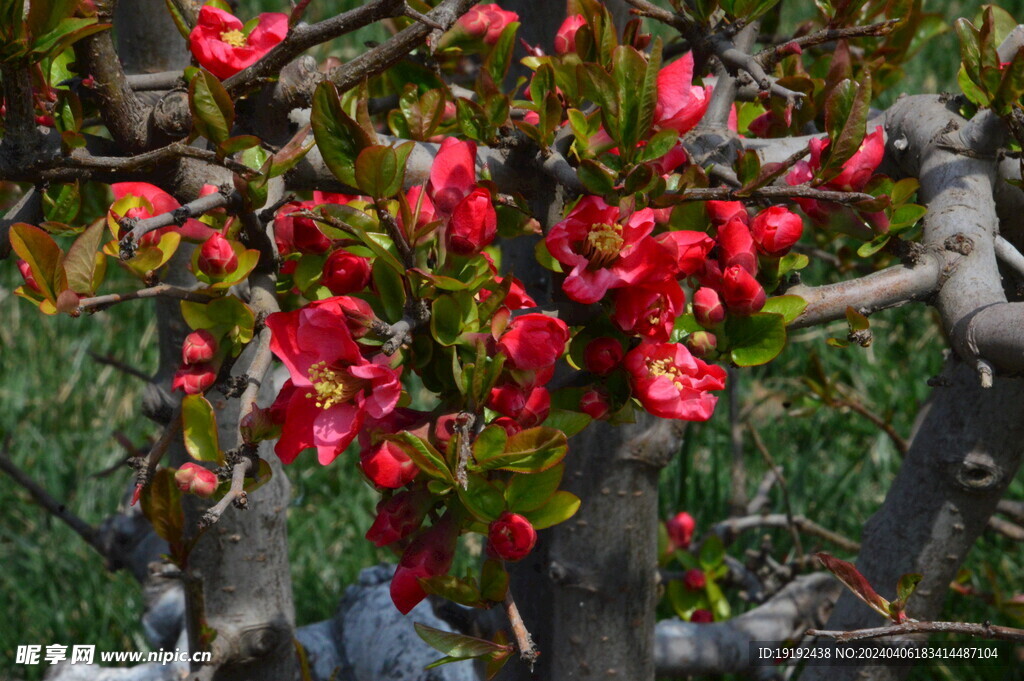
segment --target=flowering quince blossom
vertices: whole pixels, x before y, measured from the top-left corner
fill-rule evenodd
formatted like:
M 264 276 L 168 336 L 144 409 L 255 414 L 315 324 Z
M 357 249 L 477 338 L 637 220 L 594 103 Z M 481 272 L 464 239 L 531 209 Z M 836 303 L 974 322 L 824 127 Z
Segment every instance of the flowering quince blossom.
M 726 305 L 730 312 L 742 315 L 749 315 L 758 312 L 764 305 L 766 301 L 766 295 L 762 286 L 753 275 L 740 265 L 728 267 L 722 274 L 721 293 Z
M 528 313 L 514 319 L 497 343 L 497 349 L 506 355 L 511 368 L 528 371 L 542 369 L 552 366 L 562 354 L 570 335 L 568 327 L 564 321 L 541 313 Z
M 693 312 L 697 323 L 706 328 L 714 328 L 725 320 L 726 312 L 718 292 L 710 287 L 700 287 L 693 293 Z
M 449 251 L 461 255 L 475 255 L 492 242 L 497 234 L 497 215 L 492 203 L 489 189 L 476 185 L 476 147 L 474 143 L 446 137 L 432 165 L 426 192 L 436 216 L 444 221 L 445 244 Z
M 724 389 L 726 374 L 724 369 L 693 357 L 683 344 L 675 343 L 658 343 L 644 342 L 625 356 L 624 365 L 629 374 L 633 392 L 648 412 L 658 417 L 694 421 L 706 421 L 712 416 L 717 399 L 708 391 Z
M 217 474 L 195 463 L 189 462 L 182 465 L 176 472 L 174 476 L 175 483 L 181 491 L 205 498 L 212 496 L 216 491 L 218 484 Z
M 170 212 L 180 208 L 181 204 L 169 194 L 153 184 L 141 182 L 123 182 L 110 185 L 116 203 L 131 196 L 144 200 L 141 206 L 131 208 L 123 215 L 117 215 L 111 206 L 111 216 L 117 221 L 125 217 L 143 219 Z M 216 231 L 198 220 L 189 217 L 181 227 L 171 226 L 158 229 L 147 233 L 140 240 L 141 245 L 152 245 L 157 243 L 162 235 L 170 231 L 177 231 L 183 238 L 197 242 L 205 241 Z M 125 234 L 119 233 L 116 238 L 122 238 Z
M 425 489 L 398 492 L 389 499 L 380 501 L 376 509 L 377 515 L 371 527 L 366 534 L 366 538 L 377 546 L 382 547 L 409 536 L 420 527 L 428 511 L 433 504 L 433 498 L 430 492 Z
M 675 264 L 673 254 L 650 236 L 655 224 L 653 211 L 648 208 L 635 212 L 621 225 L 618 207 L 608 206 L 601 197 L 585 195 L 565 219 L 552 227 L 546 238 L 547 249 L 557 261 L 572 268 L 563 284 L 563 289 L 572 300 L 587 304 L 601 300 L 609 289 L 635 284 L 653 277 L 661 276 Z
M 772 206 L 760 212 L 752 221 L 750 230 L 755 243 L 760 252 L 771 257 L 780 257 L 786 254 L 789 250 L 802 236 L 803 228 L 803 220 L 795 213 L 782 206 Z
M 678 513 L 666 522 L 666 528 L 670 542 L 675 549 L 687 549 L 690 545 L 696 526 L 695 518 L 689 513 L 684 511 Z
M 687 52 L 682 57 L 662 68 L 657 77 L 658 96 L 654 116 L 653 129 L 658 130 L 672 128 L 682 134 L 692 129 L 702 118 L 707 108 L 712 91 L 710 86 L 696 86 L 692 85 L 694 65 L 692 53 Z
M 467 37 L 480 40 L 487 45 L 494 45 L 498 40 L 503 30 L 508 24 L 518 21 L 519 17 L 517 13 L 504 10 L 495 3 L 474 6 L 456 22 L 455 28 L 462 31 Z
M 426 597 L 426 593 L 418 579 L 444 575 L 452 565 L 459 529 L 450 515 L 446 515 L 429 529 L 416 536 L 404 552 L 391 582 L 390 593 L 396 608 L 403 614 L 407 614 Z
M 699 591 L 704 589 L 706 585 L 706 576 L 703 570 L 696 568 L 692 568 L 685 572 L 682 579 L 682 583 L 687 590 L 694 591 Z
M 605 376 L 619 366 L 624 355 L 621 343 L 616 339 L 608 337 L 601 337 L 591 340 L 584 349 L 584 364 L 587 370 L 599 376 Z
M 217 370 L 212 364 L 206 363 L 184 365 L 177 370 L 172 381 L 172 390 L 180 390 L 189 395 L 202 394 L 215 383 L 217 376 Z
M 718 232 L 719 261 L 724 268 L 735 266 L 740 266 L 752 275 L 756 275 L 758 262 L 755 242 L 747 225 L 742 220 L 734 219 L 719 227 Z
M 686 339 L 685 344 L 687 348 L 694 356 L 702 359 L 706 359 L 714 353 L 717 348 L 717 338 L 713 333 L 706 331 L 697 331 L 690 334 Z
M 580 399 L 579 405 L 579 409 L 595 420 L 600 420 L 606 417 L 610 411 L 609 397 L 604 389 L 598 388 L 592 388 L 584 392 Z
M 521 515 L 505 511 L 490 524 L 488 536 L 490 550 L 503 560 L 518 561 L 530 554 L 536 543 L 537 537 L 536 531 L 528 519 Z
M 619 289 L 615 297 L 614 308 L 611 318 L 618 328 L 629 334 L 636 335 L 655 341 L 668 341 L 677 317 L 685 311 L 685 294 L 676 279 L 667 279 L 662 282 Z
M 259 15 L 257 26 L 246 36 L 241 21 L 229 13 L 210 5 L 204 5 L 199 12 L 197 23 L 189 37 L 190 50 L 200 64 L 219 79 L 226 79 L 256 62 L 286 37 L 288 30 L 288 15 L 281 13 L 264 13 Z
M 575 37 L 578 30 L 587 23 L 585 17 L 579 13 L 566 18 L 559 28 L 554 39 L 554 50 L 556 55 L 563 55 L 567 53 L 575 51 Z
M 238 257 L 228 240 L 220 232 L 215 232 L 203 245 L 200 250 L 197 262 L 199 269 L 210 277 L 222 277 L 234 271 L 238 265 Z
M 211 361 L 214 357 L 217 351 L 217 343 L 215 338 L 211 332 L 205 329 L 200 329 L 187 335 L 183 343 L 182 352 L 183 364 L 197 364 Z
M 408 455 L 404 452 L 400 446 L 390 441 L 384 441 L 369 449 L 364 449 L 360 456 L 360 467 L 369 480 L 379 487 L 390 489 L 396 489 L 404 486 L 410 482 L 419 474 L 420 470 Z
M 284 463 L 291 463 L 304 448 L 317 447 L 319 463 L 329 464 L 349 445 L 361 428 L 367 415 L 380 419 L 396 407 L 401 391 L 399 372 L 388 367 L 388 358 L 380 353 L 368 361 L 353 338 L 346 319 L 344 298 L 329 298 L 290 312 L 269 314 L 266 323 L 271 332 L 271 350 L 284 362 L 291 375 L 277 399 L 285 409 L 282 434 L 274 450 Z
M 324 264 L 321 282 L 326 287 L 335 295 L 344 295 L 360 291 L 369 284 L 371 276 L 371 264 L 368 258 L 356 255 L 344 249 L 338 249 L 330 254 Z

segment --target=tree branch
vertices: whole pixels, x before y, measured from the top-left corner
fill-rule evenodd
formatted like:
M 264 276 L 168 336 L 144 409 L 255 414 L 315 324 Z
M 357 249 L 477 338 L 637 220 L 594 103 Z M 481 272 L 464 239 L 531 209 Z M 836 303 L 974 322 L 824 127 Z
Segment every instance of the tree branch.
M 197 218 L 210 211 L 236 204 L 240 202 L 241 197 L 238 192 L 225 185 L 221 187 L 218 192 L 200 197 L 171 211 L 143 219 L 123 218 L 119 222 L 119 227 L 131 230 L 119 241 L 122 252 L 126 250 L 134 253 L 134 245 L 146 234 L 157 229 L 173 225 L 183 226 L 188 219 Z
M 516 641 L 516 646 L 520 654 L 520 659 L 527 663 L 532 671 L 533 666 L 540 654 L 535 645 L 529 632 L 526 628 L 512 595 L 511 590 L 507 590 L 504 601 L 505 611 Z
M 159 284 L 154 286 L 121 294 L 116 293 L 80 299 L 77 311 L 79 313 L 100 311 L 115 304 L 131 300 L 154 298 L 169 298 L 194 302 L 208 303 L 215 297 L 203 292 L 180 288 L 166 284 Z
M 947 633 L 962 634 L 974 637 L 1010 641 L 1019 643 L 1024 642 L 1024 629 L 994 625 L 987 622 L 983 624 L 939 621 L 925 622 L 910 621 L 903 624 L 847 631 L 836 631 L 812 629 L 807 630 L 806 635 L 830 638 L 843 642 L 855 641 L 910 634 L 931 633 Z
M 231 473 L 231 485 L 229 490 L 219 502 L 205 512 L 200 521 L 199 526 L 201 530 L 215 524 L 220 518 L 229 505 L 233 504 L 240 509 L 245 509 L 247 505 L 247 496 L 244 490 L 245 478 L 254 462 L 248 457 L 244 457 L 232 466 Z
M 829 542 L 848 552 L 854 553 L 860 550 L 860 544 L 846 537 L 824 527 L 801 515 L 788 516 L 784 514 L 771 514 L 729 518 L 716 524 L 711 528 L 711 532 L 722 537 L 724 543 L 729 544 L 740 534 L 750 530 L 764 527 L 775 528 L 787 528 L 792 525 L 805 534 L 819 538 Z

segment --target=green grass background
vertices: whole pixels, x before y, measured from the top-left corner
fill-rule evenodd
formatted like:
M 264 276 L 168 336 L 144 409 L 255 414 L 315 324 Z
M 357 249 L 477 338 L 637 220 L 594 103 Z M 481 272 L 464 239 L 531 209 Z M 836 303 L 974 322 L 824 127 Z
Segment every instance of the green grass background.
M 78 515 L 95 524 L 115 510 L 131 476 L 126 468 L 98 480 L 92 474 L 117 462 L 125 455 L 112 436 L 117 430 L 136 443 L 155 435 L 155 429 L 139 412 L 142 382 L 90 360 L 88 351 L 113 355 L 148 372 L 156 367 L 155 329 L 149 305 L 135 301 L 86 318 L 44 317 L 11 292 L 21 281 L 11 261 L 0 263 L 0 437 L 12 437 L 12 458 Z M 877 509 L 900 463 L 890 440 L 861 417 L 816 406 L 799 382 L 811 352 L 819 355 L 826 370 L 906 435 L 928 391 L 926 380 L 941 368 L 943 344 L 930 311 L 916 306 L 877 314 L 871 321 L 876 340 L 870 348 L 833 349 L 825 344 L 827 337 L 844 335 L 843 325 L 797 332 L 785 353 L 771 366 L 743 372 L 740 405 L 786 473 L 795 513 L 807 515 L 823 525 L 857 539 L 863 522 Z M 101 650 L 146 650 L 139 623 L 142 595 L 127 573 L 107 573 L 100 558 L 66 527 L 29 502 L 24 492 L 0 475 L 0 609 L 8 619 L 0 628 L 0 680 L 8 673 L 30 679 L 41 678 L 42 667 L 13 667 L 14 649 L 18 644 L 89 643 Z M 321 468 L 312 457 L 301 457 L 289 470 L 294 496 L 289 513 L 290 551 L 298 621 L 306 623 L 330 617 L 343 590 L 362 568 L 388 556 L 361 538 L 372 519 L 374 496 L 357 475 L 350 457 Z M 728 513 L 730 447 L 725 400 L 711 423 L 690 426 L 685 452 L 664 473 L 661 498 L 664 517 L 679 508 L 692 512 L 701 530 Z M 966 561 L 971 581 L 981 592 L 1011 594 L 1024 590 L 1020 546 L 987 532 Z M 949 32 L 932 42 L 908 69 L 905 92 L 953 90 L 959 60 L 956 38 Z M 951 594 L 944 615 L 951 619 L 1017 624 L 981 600 Z M 1009 672 L 931 666 L 914 678 L 1012 678 Z M 358 53 L 363 41 L 383 39 L 382 29 L 370 27 L 332 46 L 343 59 Z M 951 17 L 974 14 L 979 2 L 925 3 Z M 747 437 L 748 479 L 752 489 L 767 468 Z M 358 2 L 312 2 L 307 18 L 315 20 Z M 281 2 L 248 0 L 241 14 L 281 9 Z M 790 546 L 785 531 L 772 531 L 773 542 L 782 551 Z M 1002 5 L 1017 17 L 1024 18 L 1024 0 Z M 762 536 L 756 533 L 735 545 L 733 556 Z M 782 511 L 781 498 L 774 492 L 772 510 Z M 1023 498 L 1019 480 L 1010 495 Z

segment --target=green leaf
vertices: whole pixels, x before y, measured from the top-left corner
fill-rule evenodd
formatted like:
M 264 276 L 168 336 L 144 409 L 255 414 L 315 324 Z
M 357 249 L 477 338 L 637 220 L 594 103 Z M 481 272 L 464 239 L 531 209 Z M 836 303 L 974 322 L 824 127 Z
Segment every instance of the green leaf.
M 186 323 L 193 329 L 208 329 L 215 336 L 227 336 L 232 342 L 232 355 L 237 356 L 243 346 L 252 340 L 255 326 L 255 316 L 251 309 L 235 296 L 229 295 L 206 303 L 182 301 L 181 310 Z
M 212 406 L 206 398 L 201 395 L 188 395 L 182 399 L 182 428 L 185 447 L 192 458 L 199 461 L 213 461 L 222 466 L 224 462 L 223 454 L 220 449 L 216 419 Z
M 68 286 L 72 291 L 84 295 L 92 295 L 95 290 L 97 266 L 99 262 L 105 263 L 104 259 L 96 257 L 104 236 L 105 225 L 103 220 L 97 220 L 78 237 L 68 250 L 64 263 Z
M 356 187 L 358 183 L 355 176 L 355 161 L 361 150 L 373 143 L 367 140 L 365 131 L 343 110 L 336 87 L 329 81 L 323 81 L 316 88 L 312 101 L 311 124 L 317 147 L 330 171 L 341 182 L 351 187 Z
M 404 168 L 399 162 L 398 155 L 394 149 L 388 146 L 377 145 L 364 148 L 358 155 L 355 162 L 355 174 L 358 188 L 363 192 L 374 198 L 387 198 L 397 193 L 401 189 L 404 176 Z M 412 143 L 407 143 L 411 149 Z
M 852 307 L 848 306 L 845 313 L 851 332 L 864 331 L 869 329 L 870 325 L 869 319 Z
M 505 499 L 510 511 L 521 514 L 538 509 L 546 503 L 558 489 L 564 473 L 565 464 L 559 464 L 547 470 L 536 474 L 516 474 L 512 476 L 505 491 Z
M 451 346 L 457 343 L 465 331 L 472 331 L 471 324 L 476 312 L 474 304 L 468 293 L 463 291 L 440 295 L 433 302 L 431 306 L 432 312 L 430 323 L 432 336 L 443 346 Z
M 178 10 L 176 3 L 171 0 L 164 0 L 165 7 L 172 19 L 178 31 L 185 40 L 189 40 L 191 30 L 186 19 Z
M 678 141 L 679 134 L 678 131 L 672 128 L 667 128 L 658 132 L 649 139 L 647 145 L 641 148 L 637 160 L 643 162 L 657 160 L 673 149 Z
M 398 443 L 422 471 L 429 476 L 450 483 L 454 483 L 454 479 L 446 464 L 442 455 L 428 442 L 408 431 L 386 436 L 384 438 Z
M 420 583 L 428 594 L 435 594 L 453 602 L 469 607 L 483 607 L 484 603 L 478 588 L 473 584 L 452 575 L 441 575 L 427 578 L 421 578 Z
M 872 91 L 870 73 L 865 70 L 862 83 L 857 83 L 850 79 L 846 79 L 838 84 L 827 97 L 825 107 L 825 122 L 830 141 L 827 151 L 828 158 L 824 168 L 832 169 L 834 174 L 840 172 L 842 165 L 857 152 L 865 135 Z
M 464 506 L 479 520 L 486 523 L 494 522 L 505 509 L 505 500 L 500 490 L 489 482 L 484 476 L 476 473 L 469 473 L 467 477 L 467 484 L 465 488 L 460 485 L 455 485 L 458 495 Z
M 600 196 L 607 196 L 615 191 L 615 174 L 596 161 L 584 158 L 577 170 L 578 177 L 588 193 Z
M 537 473 L 557 465 L 565 456 L 568 450 L 567 439 L 563 432 L 542 426 L 538 426 L 518 433 L 509 438 L 506 451 L 499 455 L 478 462 L 485 469 L 500 469 L 524 473 Z
M 880 234 L 870 241 L 860 245 L 857 250 L 857 255 L 862 258 L 866 258 L 871 256 L 881 250 L 887 245 L 891 238 L 891 234 Z
M 903 575 L 898 579 L 897 592 L 898 601 L 903 608 L 912 594 L 913 594 L 923 577 L 920 573 L 908 573 Z
M 767 299 L 762 310 L 763 313 L 773 313 L 782 315 L 786 325 L 790 324 L 801 315 L 808 305 L 807 301 L 796 295 L 785 295 Z
M 206 70 L 200 69 L 191 82 L 189 88 L 189 103 L 193 118 L 193 124 L 197 132 L 215 144 L 220 144 L 228 140 L 234 123 L 235 113 L 231 98 L 219 80 Z
M 730 343 L 732 360 L 739 366 L 755 366 L 767 363 L 776 357 L 783 349 L 786 343 L 785 320 L 781 314 L 769 313 L 760 313 L 745 317 L 730 316 L 726 324 L 726 335 Z
M 503 567 L 500 561 L 491 559 L 484 562 L 481 571 L 480 587 L 481 597 L 489 601 L 498 602 L 503 601 L 507 592 L 509 583 L 509 576 L 507 571 Z
M 496 84 L 504 80 L 511 62 L 512 54 L 515 43 L 515 36 L 520 24 L 514 21 L 505 26 L 484 62 L 484 67 Z
M 521 514 L 527 518 L 536 530 L 542 530 L 560 523 L 572 517 L 578 509 L 581 502 L 579 498 L 573 494 L 565 491 L 557 491 L 546 504 L 539 509 Z
M 626 160 L 632 157 L 637 143 L 650 127 L 650 121 L 643 127 L 642 112 L 653 117 L 653 106 L 649 106 L 644 97 L 650 95 L 647 88 L 647 61 L 639 51 L 629 46 L 618 46 L 612 53 L 612 76 L 615 82 L 618 107 L 618 125 L 614 137 L 619 144 L 620 152 Z M 654 87 L 654 96 L 656 99 L 656 87 Z
M 510 650 L 509 646 L 500 645 L 487 640 L 456 633 L 444 631 L 418 623 L 413 624 L 420 638 L 434 649 L 452 658 L 467 659 L 480 657 Z
M 724 563 L 725 551 L 724 545 L 720 537 L 716 534 L 709 534 L 702 544 L 700 550 L 698 558 L 700 564 L 703 570 L 707 572 L 713 570 Z
M 160 468 L 154 475 L 149 485 L 143 488 L 140 498 L 142 511 L 152 526 L 156 534 L 170 544 L 180 544 L 183 538 L 184 515 L 181 503 L 181 493 L 174 480 L 175 468 Z
M 391 322 L 396 322 L 401 319 L 405 306 L 405 292 L 402 279 L 396 272 L 381 259 L 374 259 L 372 267 L 372 280 L 376 291 L 379 295 L 386 319 Z
M 546 427 L 555 429 L 564 432 L 567 437 L 571 437 L 582 431 L 593 420 L 590 416 L 581 412 L 556 408 L 552 408 L 542 425 Z
M 54 29 L 36 39 L 31 48 L 33 61 L 39 62 L 62 52 L 75 42 L 95 33 L 111 28 L 111 24 L 98 24 L 95 17 L 69 17 L 61 20 Z
M 477 436 L 473 444 L 473 452 L 474 458 L 479 462 L 486 461 L 504 452 L 508 442 L 508 438 L 507 431 L 499 425 L 490 425 L 483 429 Z

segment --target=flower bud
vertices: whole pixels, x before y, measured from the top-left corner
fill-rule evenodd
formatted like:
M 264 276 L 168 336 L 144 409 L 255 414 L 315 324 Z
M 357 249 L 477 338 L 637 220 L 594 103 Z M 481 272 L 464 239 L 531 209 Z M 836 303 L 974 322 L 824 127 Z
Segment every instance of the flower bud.
M 27 261 L 18 259 L 17 266 L 20 273 L 25 282 L 26 286 L 31 290 L 37 293 L 41 293 L 41 290 L 31 271 L 31 267 Z
M 217 370 L 212 364 L 208 363 L 188 365 L 181 366 L 173 377 L 172 390 L 183 390 L 187 395 L 201 394 L 213 386 L 217 377 Z
M 722 281 L 722 294 L 729 311 L 741 315 L 748 315 L 756 313 L 764 306 L 766 295 L 762 286 L 747 270 L 737 264 L 724 270 Z
M 470 37 L 478 39 L 488 45 L 495 45 L 505 27 L 510 23 L 518 21 L 519 17 L 517 13 L 510 11 L 502 10 L 497 3 L 475 5 L 456 22 L 456 28 L 462 30 Z
M 228 240 L 220 232 L 216 232 L 202 245 L 198 259 L 198 267 L 202 272 L 211 277 L 222 277 L 234 271 L 238 264 L 238 257 Z
M 685 511 L 677 514 L 666 522 L 666 528 L 670 542 L 674 549 L 684 549 L 688 548 L 692 540 L 696 524 L 692 515 Z
M 514 319 L 498 342 L 497 349 L 507 355 L 509 368 L 521 370 L 532 370 L 543 369 L 553 365 L 562 354 L 570 335 L 567 325 L 562 320 L 539 313 L 528 313 Z
M 600 420 L 606 417 L 610 410 L 610 405 L 608 401 L 608 396 L 606 392 L 597 388 L 591 388 L 581 396 L 579 406 L 581 411 L 587 414 L 594 420 Z
M 693 295 L 692 307 L 696 322 L 706 328 L 713 328 L 723 322 L 726 316 L 726 312 L 719 295 L 715 290 L 709 287 L 700 287 Z
M 176 484 L 181 491 L 205 498 L 212 496 L 218 487 L 218 479 L 215 473 L 195 463 L 188 462 L 182 465 L 180 469 L 176 471 L 174 478 Z
M 448 444 L 455 431 L 455 427 L 458 415 L 454 413 L 439 415 L 430 433 L 432 443 L 442 452 L 447 452 Z
M 239 427 L 240 433 L 245 444 L 253 444 L 266 440 L 277 439 L 281 432 L 281 426 L 275 422 L 271 408 L 259 408 L 254 405 L 253 409 L 240 420 Z
M 382 547 L 409 536 L 419 528 L 432 505 L 433 497 L 426 489 L 413 491 L 399 492 L 389 499 L 380 501 L 376 508 L 377 515 L 372 526 L 365 535 L 367 539 L 379 547 Z
M 706 578 L 705 573 L 700 569 L 694 568 L 686 571 L 683 576 L 682 581 L 683 585 L 687 590 L 694 591 L 704 590 L 706 583 Z
M 293 219 L 292 232 L 292 243 L 297 251 L 307 254 L 322 254 L 330 248 L 332 242 L 320 229 L 312 219 L 304 217 L 299 217 Z
M 734 219 L 738 219 L 745 223 L 747 222 L 748 218 L 744 204 L 739 201 L 707 201 L 705 204 L 709 219 L 715 224 L 722 225 Z
M 493 425 L 497 425 L 501 427 L 505 430 L 508 437 L 512 437 L 522 431 L 523 427 L 518 422 L 511 418 L 506 416 L 496 418 L 492 423 Z
M 738 219 L 734 219 L 718 228 L 719 260 L 723 268 L 739 265 L 752 275 L 757 274 L 757 257 L 756 248 L 750 230 L 744 222 Z
M 446 245 L 449 251 L 459 255 L 475 255 L 492 242 L 497 233 L 497 216 L 488 190 L 484 188 L 476 188 L 455 206 L 446 233 Z
M 753 220 L 751 227 L 751 233 L 759 251 L 769 256 L 780 257 L 788 252 L 791 247 L 800 239 L 803 231 L 803 221 L 798 215 L 781 206 L 773 206 L 760 212 Z
M 712 333 L 705 331 L 699 331 L 691 334 L 687 339 L 685 344 L 687 348 L 694 356 L 705 360 L 717 350 L 717 337 Z
M 624 355 L 624 351 L 621 344 L 616 339 L 608 337 L 598 337 L 588 343 L 584 351 L 584 364 L 586 369 L 597 376 L 605 376 L 619 366 Z
M 435 523 L 432 527 L 418 534 L 405 550 L 390 584 L 390 594 L 397 609 L 405 615 L 428 595 L 418 580 L 444 574 L 450 567 L 454 556 L 459 529 L 449 513 Z
M 340 249 L 332 252 L 324 264 L 321 282 L 326 287 L 335 295 L 344 295 L 360 291 L 369 284 L 371 273 L 370 259 L 358 256 L 344 249 Z
M 524 516 L 504 511 L 498 518 L 490 524 L 488 535 L 490 548 L 499 558 L 510 561 L 517 561 L 527 556 L 532 550 L 536 542 L 537 536 L 536 531 L 530 522 Z
M 189 365 L 199 364 L 211 361 L 215 357 L 217 350 L 217 343 L 215 338 L 211 332 L 206 329 L 199 329 L 187 335 L 184 341 L 182 349 L 182 357 L 184 364 Z
M 587 23 L 585 18 L 582 14 L 577 14 L 566 18 L 559 28 L 554 39 L 554 48 L 555 54 L 560 55 L 575 51 L 575 36 L 580 27 Z
M 703 624 L 704 623 L 710 623 L 714 622 L 714 616 L 711 611 L 704 609 L 696 609 L 691 615 L 690 622 Z
M 420 472 L 418 467 L 399 445 L 390 441 L 385 441 L 373 447 L 362 451 L 360 455 L 360 467 L 369 480 L 379 487 L 391 489 L 396 489 L 402 487 L 412 481 Z

